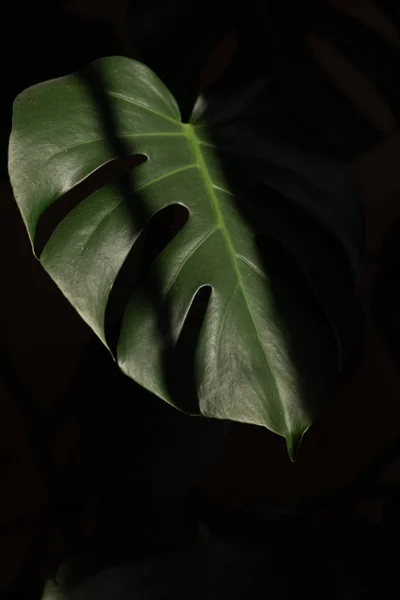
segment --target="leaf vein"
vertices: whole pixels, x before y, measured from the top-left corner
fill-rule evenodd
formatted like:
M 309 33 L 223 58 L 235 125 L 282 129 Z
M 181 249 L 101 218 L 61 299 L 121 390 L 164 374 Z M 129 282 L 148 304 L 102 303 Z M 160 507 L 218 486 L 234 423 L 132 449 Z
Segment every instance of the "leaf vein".
M 133 105 L 143 109 L 173 123 L 181 125 L 179 121 L 160 112 L 153 109 L 147 105 L 136 101 L 134 101 L 130 98 L 122 94 L 108 90 L 106 94 L 110 96 L 124 101 L 131 105 Z
M 184 137 L 184 133 L 180 132 L 151 132 L 147 133 L 141 133 L 125 134 L 121 135 L 121 139 L 129 138 L 138 139 L 136 138 L 153 137 Z M 78 148 L 98 142 L 106 141 L 106 136 L 95 138 L 81 142 L 79 142 L 57 152 L 50 157 L 50 161 L 62 154 L 66 153 Z
M 232 197 L 235 197 L 233 193 L 230 191 L 217 185 L 213 183 L 213 186 L 215 190 L 219 191 L 228 195 Z
M 167 296 L 172 286 L 176 280 L 179 274 L 187 262 L 195 253 L 214 233 L 220 229 L 215 227 L 200 239 L 197 244 L 193 247 L 189 253 L 182 262 L 170 281 L 164 295 Z
M 245 263 L 248 266 L 258 274 L 262 279 L 266 280 L 265 274 L 255 265 L 248 259 L 244 256 L 239 254 L 237 254 L 238 259 Z

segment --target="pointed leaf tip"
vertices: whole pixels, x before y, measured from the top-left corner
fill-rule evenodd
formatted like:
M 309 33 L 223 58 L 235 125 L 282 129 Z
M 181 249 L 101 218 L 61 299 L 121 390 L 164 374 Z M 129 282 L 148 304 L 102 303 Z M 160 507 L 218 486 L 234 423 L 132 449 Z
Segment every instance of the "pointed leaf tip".
M 304 431 L 291 434 L 288 434 L 286 438 L 286 442 L 288 454 L 290 459 L 293 463 L 297 461 L 297 456 L 301 442 L 306 431 L 305 429 Z

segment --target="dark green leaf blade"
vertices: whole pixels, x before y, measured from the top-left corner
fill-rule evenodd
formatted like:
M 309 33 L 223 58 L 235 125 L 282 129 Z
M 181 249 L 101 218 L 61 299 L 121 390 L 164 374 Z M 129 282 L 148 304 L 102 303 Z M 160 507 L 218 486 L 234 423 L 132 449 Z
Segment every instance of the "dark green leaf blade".
M 298 315 L 306 327 L 308 360 L 305 379 L 310 380 L 321 369 L 326 374 L 324 386 L 304 387 L 304 374 L 291 356 L 291 347 L 297 332 L 287 326 L 273 292 L 273 283 L 257 250 L 253 228 L 238 208 L 240 201 L 230 188 L 213 149 L 204 137 L 204 128 L 181 123 L 175 101 L 163 84 L 144 65 L 128 59 L 115 57 L 97 61 L 93 67 L 103 82 L 105 94 L 114 115 L 118 135 L 130 152 L 146 155 L 147 159 L 131 176 L 132 197 L 124 197 L 117 185 L 108 185 L 93 193 L 65 217 L 55 230 L 40 257 L 42 264 L 72 304 L 106 345 L 104 318 L 110 291 L 125 260 L 146 224 L 142 218 L 135 218 L 135 203 L 140 195 L 146 206 L 146 220 L 167 207 L 179 203 L 187 208 L 190 216 L 187 223 L 154 262 L 151 271 L 157 279 L 160 305 L 169 307 L 168 322 L 173 345 L 177 344 L 192 301 L 199 289 L 209 285 L 211 293 L 197 347 L 195 370 L 200 411 L 207 416 L 263 425 L 286 438 L 293 454 L 297 442 L 314 419 L 318 408 L 329 399 L 338 370 L 337 347 L 319 333 L 319 324 L 312 313 Z M 101 122 L 98 106 L 80 77 L 73 75 L 28 89 L 16 100 L 10 147 L 9 171 L 16 198 L 32 241 L 39 220 L 49 206 L 94 171 L 116 156 Z M 163 371 L 164 342 L 160 335 L 157 310 L 145 290 L 135 295 L 126 310 L 117 352 L 118 363 L 123 371 L 142 385 L 168 402 L 173 403 Z M 288 267 L 279 275 L 282 281 L 293 268 L 294 258 L 286 260 Z M 291 301 L 290 311 L 296 310 L 296 302 Z
M 362 319 L 356 291 L 358 275 L 361 271 L 364 257 L 363 211 L 361 201 L 354 184 L 355 172 L 352 162 L 337 159 L 328 152 L 309 148 L 307 138 L 302 142 L 285 134 L 285 127 L 281 117 L 271 105 L 268 93 L 268 81 L 264 77 L 235 90 L 218 85 L 199 97 L 192 117 L 194 123 L 207 123 L 208 127 L 198 130 L 198 137 L 204 131 L 210 137 L 224 164 L 225 171 L 246 177 L 257 184 L 258 189 L 251 192 L 251 201 L 260 213 L 253 220 L 256 229 L 277 238 L 290 250 L 307 275 L 326 311 L 339 345 L 342 369 L 347 369 L 359 352 L 362 335 Z

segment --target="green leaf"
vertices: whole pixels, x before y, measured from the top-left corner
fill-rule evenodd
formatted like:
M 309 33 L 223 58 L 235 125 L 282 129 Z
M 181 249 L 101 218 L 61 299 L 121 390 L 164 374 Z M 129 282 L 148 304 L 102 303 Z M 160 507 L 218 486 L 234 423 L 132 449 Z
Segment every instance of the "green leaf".
M 191 306 L 199 291 L 207 286 L 210 294 L 203 322 L 197 336 L 193 370 L 201 415 L 262 425 L 285 437 L 293 459 L 299 440 L 333 392 L 339 369 L 339 350 L 323 307 L 298 262 L 277 238 L 267 238 L 263 252 L 258 251 L 250 213 L 262 230 L 263 211 L 253 209 L 237 195 L 203 124 L 182 123 L 176 102 L 160 80 L 144 65 L 122 57 L 103 58 L 92 65 L 92 81 L 102 82 L 97 91 L 76 74 L 34 86 L 21 94 L 15 102 L 9 153 L 9 170 L 15 196 L 33 245 L 39 221 L 53 203 L 103 165 L 124 153 L 144 155 L 148 159 L 117 184 L 108 184 L 88 196 L 66 215 L 55 229 L 40 256 L 41 263 L 77 311 L 106 345 L 105 317 L 111 291 L 132 247 L 134 251 L 147 223 L 165 209 L 176 204 L 188 209 L 188 221 L 150 266 L 147 284 L 136 290 L 126 308 L 115 357 L 124 373 L 164 400 L 175 405 L 165 366 L 175 361 L 175 376 L 180 369 L 179 355 L 174 357 Z
M 244 86 L 215 85 L 198 98 L 192 118 L 205 121 L 226 167 L 229 161 L 229 172 L 239 172 L 257 183 L 263 194 L 251 193 L 252 204 L 256 203 L 263 208 L 263 218 L 253 224 L 255 230 L 259 227 L 280 240 L 294 255 L 311 282 L 328 315 L 339 345 L 342 368 L 347 368 L 359 351 L 362 334 L 362 322 L 359 305 L 355 293 L 355 281 L 362 268 L 364 257 L 363 211 L 361 201 L 354 189 L 354 164 L 333 157 L 321 148 L 318 152 L 308 145 L 308 138 L 301 142 L 287 132 L 287 124 L 271 102 L 269 83 L 266 78 L 260 78 Z

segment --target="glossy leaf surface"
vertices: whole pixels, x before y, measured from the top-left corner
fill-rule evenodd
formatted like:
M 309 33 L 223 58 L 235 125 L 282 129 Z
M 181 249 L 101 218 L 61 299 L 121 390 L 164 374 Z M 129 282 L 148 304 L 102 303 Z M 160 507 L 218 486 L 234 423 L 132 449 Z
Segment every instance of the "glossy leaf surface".
M 40 255 L 41 263 L 77 311 L 107 346 L 105 320 L 110 294 L 120 272 L 149 222 L 169 207 L 179 205 L 187 210 L 188 220 L 150 265 L 145 283 L 134 292 L 125 310 L 115 356 L 122 371 L 147 389 L 172 404 L 176 404 L 168 374 L 168 366 L 175 361 L 175 375 L 184 363 L 173 354 L 182 337 L 190 307 L 201 289 L 211 292 L 195 345 L 193 375 L 201 415 L 263 425 L 287 439 L 290 454 L 294 456 L 298 442 L 332 392 L 339 371 L 339 352 L 332 330 L 316 294 L 295 259 L 276 237 L 267 240 L 263 252 L 258 251 L 254 233 L 262 230 L 269 214 L 247 204 L 236 190 L 203 122 L 183 124 L 174 98 L 156 76 L 145 66 L 128 58 L 104 58 L 92 65 L 92 79 L 102 83 L 98 94 L 77 74 L 34 86 L 21 94 L 15 102 L 9 157 L 9 170 L 15 196 L 33 244 L 39 221 L 52 204 L 102 166 L 121 155 L 138 154 L 147 159 L 117 184 L 107 184 L 89 195 L 61 220 Z

